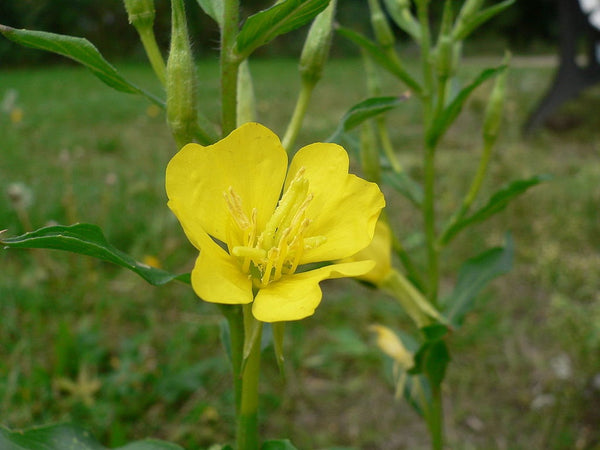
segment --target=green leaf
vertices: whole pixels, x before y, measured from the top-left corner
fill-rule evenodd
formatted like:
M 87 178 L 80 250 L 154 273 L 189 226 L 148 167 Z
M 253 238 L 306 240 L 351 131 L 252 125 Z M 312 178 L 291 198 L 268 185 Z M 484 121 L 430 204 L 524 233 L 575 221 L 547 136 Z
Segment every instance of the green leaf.
M 436 340 L 432 341 L 426 341 L 414 356 L 415 367 L 408 372 L 412 374 L 423 373 L 432 384 L 436 386 L 440 386 L 444 378 L 447 366 L 450 361 L 450 355 L 446 343 L 442 340 Z
M 151 284 L 156 286 L 165 284 L 175 279 L 189 283 L 189 274 L 175 275 L 160 269 L 154 268 L 140 262 L 109 244 L 98 226 L 83 223 L 67 226 L 60 225 L 46 227 L 16 237 L 6 238 L 0 238 L 0 244 L 10 248 L 28 248 L 57 249 L 89 256 L 121 266 L 136 273 Z
M 435 117 L 431 128 L 426 137 L 427 145 L 432 148 L 436 146 L 438 141 L 457 118 L 470 94 L 479 86 L 484 82 L 494 76 L 506 69 L 507 65 L 503 65 L 496 68 L 491 68 L 483 70 L 475 80 L 462 89 L 449 105 L 445 107 L 441 114 Z
M 421 185 L 414 180 L 405 172 L 401 172 L 385 171 L 382 176 L 383 181 L 412 202 L 416 207 L 421 208 L 423 197 L 423 190 Z
M 454 37 L 454 39 L 458 41 L 463 40 L 472 32 L 494 16 L 500 13 L 512 5 L 517 0 L 506 0 L 496 4 L 478 12 L 471 17 L 466 19 Z
M 265 441 L 261 447 L 261 450 L 298 450 L 288 439 L 283 439 L 281 440 L 273 440 Z
M 342 118 L 336 130 L 327 140 L 329 142 L 339 142 L 344 133 L 356 127 L 366 120 L 400 106 L 408 98 L 404 96 L 397 97 L 390 96 L 386 97 L 373 97 L 360 102 L 349 109 Z
M 453 224 L 443 233 L 441 241 L 443 245 L 447 243 L 459 232 L 466 227 L 485 220 L 495 214 L 501 211 L 516 197 L 524 193 L 530 188 L 540 183 L 551 179 L 551 175 L 543 174 L 534 176 L 528 179 L 516 180 L 501 188 L 491 196 L 486 204 L 471 215 Z
M 0 24 L 0 33 L 10 40 L 24 46 L 55 53 L 69 58 L 85 66 L 97 77 L 106 84 L 120 92 L 143 95 L 158 105 L 164 108 L 164 101 L 152 94 L 134 85 L 118 73 L 114 66 L 104 59 L 96 47 L 86 39 L 40 31 L 20 30 L 5 26 Z
M 510 271 L 512 266 L 514 251 L 514 245 L 510 234 L 507 234 L 505 246 L 490 249 L 466 261 L 459 270 L 457 281 L 453 291 L 450 296 L 443 300 L 442 305 L 444 314 L 453 326 L 457 328 L 461 326 L 465 315 L 473 308 L 477 295 L 495 278 Z
M 200 8 L 218 24 L 221 29 L 223 27 L 224 9 L 222 0 L 197 0 Z
M 431 324 L 433 325 L 428 325 L 421 328 L 421 332 L 422 332 L 426 340 L 431 341 L 437 340 L 441 339 L 447 335 L 449 331 L 447 326 L 442 324 Z
M 415 92 L 418 96 L 422 93 L 422 88 L 418 82 L 404 69 L 398 58 L 393 58 L 387 53 L 376 43 L 354 31 L 340 26 L 337 30 L 340 34 L 350 40 L 363 49 L 382 67 L 406 84 L 408 88 Z
M 289 32 L 309 22 L 328 6 L 330 0 L 286 0 L 269 8 L 251 16 L 247 19 L 239 33 L 236 41 L 238 53 L 244 58 L 248 56 L 257 48 L 266 44 L 279 35 Z
M 60 424 L 39 427 L 16 431 L 12 431 L 0 426 L 0 448 L 3 450 L 107 450 L 107 448 L 98 443 L 89 432 L 73 425 Z M 132 443 L 125 446 L 116 448 L 115 450 L 184 450 L 180 446 L 163 441 L 155 440 L 145 440 Z

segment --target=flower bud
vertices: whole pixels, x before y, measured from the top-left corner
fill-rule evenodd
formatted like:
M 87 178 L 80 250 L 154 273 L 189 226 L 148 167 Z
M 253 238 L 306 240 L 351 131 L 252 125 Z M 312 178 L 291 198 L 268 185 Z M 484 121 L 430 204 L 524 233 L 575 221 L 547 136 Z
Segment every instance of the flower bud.
M 153 0 L 124 0 L 125 7 L 128 15 L 128 19 L 130 24 L 137 28 L 140 27 L 150 27 L 153 25 L 155 17 L 155 9 Z
M 415 41 L 420 42 L 421 36 L 421 30 L 418 22 L 411 12 L 411 5 L 410 0 L 384 0 L 387 10 L 397 26 L 413 37 Z
M 167 120 L 178 146 L 182 146 L 194 140 L 195 131 L 197 127 L 196 82 L 195 68 L 187 29 L 183 0 L 172 0 L 172 26 L 170 51 L 166 69 L 167 113 Z
M 450 35 L 442 35 L 438 42 L 436 60 L 436 70 L 439 78 L 445 80 L 451 77 L 454 72 L 454 43 Z
M 469 26 L 468 27 L 468 22 L 472 19 L 474 15 L 478 13 L 484 1 L 485 0 L 466 0 L 461 9 L 457 18 L 453 32 L 453 35 L 456 40 L 462 40 L 471 30 Z
M 331 0 L 330 4 L 315 18 L 310 28 L 301 54 L 299 68 L 302 80 L 309 83 L 315 83 L 321 78 L 324 66 L 328 56 L 331 43 L 332 31 L 332 23 L 336 6 L 336 0 Z
M 369 0 L 370 17 L 372 26 L 377 40 L 382 47 L 386 48 L 393 47 L 395 40 L 394 34 L 382 9 L 378 0 Z
M 255 97 L 252 77 L 247 59 L 241 63 L 238 71 L 237 88 L 237 125 L 240 126 L 245 123 L 255 121 L 256 114 L 255 101 Z
M 497 77 L 488 102 L 484 117 L 483 132 L 483 136 L 485 145 L 492 145 L 497 138 L 502 120 L 504 102 L 506 95 L 506 79 L 508 70 L 504 69 Z

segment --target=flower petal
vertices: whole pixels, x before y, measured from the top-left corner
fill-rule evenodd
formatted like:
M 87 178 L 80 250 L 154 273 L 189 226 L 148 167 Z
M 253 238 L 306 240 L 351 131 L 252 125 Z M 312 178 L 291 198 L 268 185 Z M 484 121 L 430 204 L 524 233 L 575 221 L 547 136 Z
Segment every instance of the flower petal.
M 367 273 L 358 277 L 360 279 L 378 285 L 386 279 L 392 270 L 391 263 L 391 231 L 388 224 L 383 220 L 378 220 L 375 231 L 374 237 L 369 245 L 351 257 L 343 259 L 339 262 L 347 262 L 365 260 L 372 260 L 376 263 L 373 269 Z
M 226 304 L 245 304 L 253 301 L 252 283 L 248 276 L 241 271 L 237 261 L 210 238 L 205 232 L 198 234 L 200 238 L 199 243 L 202 250 L 191 273 L 191 283 L 196 294 L 203 300 L 208 302 Z
M 293 179 L 297 171 L 303 167 L 305 171 L 305 176 L 309 181 L 309 190 L 314 196 L 307 210 L 307 215 L 312 221 L 306 232 L 306 236 L 325 236 L 327 239 L 325 243 L 304 253 L 301 264 L 320 261 L 341 259 L 352 255 L 369 245 L 373 237 L 375 227 L 381 210 L 385 205 L 385 200 L 377 184 L 366 181 L 348 173 L 349 162 L 347 152 L 339 145 L 327 143 L 318 143 L 304 147 L 297 152 L 290 166 L 288 180 Z
M 231 218 L 224 195 L 231 187 L 241 199 L 242 207 L 247 217 L 251 217 L 253 208 L 257 208 L 257 219 L 258 229 L 262 229 L 273 212 L 280 194 L 285 176 L 287 163 L 287 155 L 276 135 L 267 128 L 257 123 L 246 123 L 218 142 L 206 147 L 196 144 L 187 144 L 172 158 L 167 167 L 166 184 L 169 206 L 178 218 L 190 240 L 197 246 L 197 234 L 204 230 L 209 234 L 224 242 L 228 241 L 228 232 L 236 232 L 231 225 Z
M 265 322 L 273 322 L 299 320 L 312 315 L 322 299 L 322 293 L 319 283 L 326 279 L 359 276 L 372 269 L 374 262 L 370 261 L 361 261 L 349 263 L 335 264 L 309 271 L 286 276 L 262 289 L 257 294 L 253 304 L 252 312 L 256 319 Z

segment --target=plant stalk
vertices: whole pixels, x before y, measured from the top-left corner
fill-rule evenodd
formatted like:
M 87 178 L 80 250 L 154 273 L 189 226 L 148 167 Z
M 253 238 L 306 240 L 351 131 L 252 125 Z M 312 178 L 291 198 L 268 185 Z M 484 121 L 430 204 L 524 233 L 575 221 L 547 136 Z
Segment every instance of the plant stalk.
M 317 82 L 306 80 L 303 79 L 300 92 L 296 103 L 294 111 L 289 123 L 283 139 L 282 144 L 285 149 L 289 153 L 294 145 L 302 125 L 313 90 Z
M 261 343 L 262 324 L 260 324 L 257 338 L 255 339 L 250 352 L 244 366 L 241 383 L 242 387 L 241 394 L 241 402 L 238 416 L 237 417 L 237 430 L 236 434 L 237 446 L 237 450 L 255 450 L 259 448 L 258 425 L 258 404 L 259 394 L 258 390 L 260 369 Z
M 443 405 L 441 391 L 441 386 L 432 386 L 432 401 L 427 416 L 427 424 L 429 429 L 431 440 L 431 446 L 432 450 L 442 450 L 444 445 L 443 424 Z
M 164 88 L 166 85 L 166 66 L 163 58 L 156 41 L 155 35 L 151 27 L 139 27 L 137 30 L 144 48 L 147 56 L 155 73 L 161 84 Z
M 239 0 L 223 0 L 223 23 L 221 41 L 220 76 L 221 82 L 222 134 L 223 138 L 236 128 L 237 124 L 237 80 L 238 70 L 241 60 L 236 51 L 236 41 L 238 32 L 239 12 Z

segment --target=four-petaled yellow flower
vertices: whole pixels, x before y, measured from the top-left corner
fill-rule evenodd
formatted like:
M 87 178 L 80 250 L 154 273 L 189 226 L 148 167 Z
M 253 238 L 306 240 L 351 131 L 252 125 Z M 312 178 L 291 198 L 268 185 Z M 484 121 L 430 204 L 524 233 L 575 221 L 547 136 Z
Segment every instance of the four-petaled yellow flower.
M 191 273 L 192 286 L 199 297 L 206 301 L 227 304 L 252 304 L 253 315 L 260 321 L 269 322 L 296 320 L 312 315 L 323 297 L 318 283 L 326 279 L 363 275 L 374 266 L 370 260 L 326 265 L 308 270 L 305 265 L 340 260 L 356 253 L 371 243 L 378 217 L 385 204 L 383 196 L 377 185 L 348 173 L 349 160 L 346 151 L 336 144 L 320 143 L 309 145 L 299 150 L 288 167 L 287 155 L 277 136 L 259 123 L 248 123 L 233 131 L 229 136 L 210 146 L 187 144 L 168 164 L 166 178 L 168 204 L 179 220 L 189 240 L 201 252 Z

